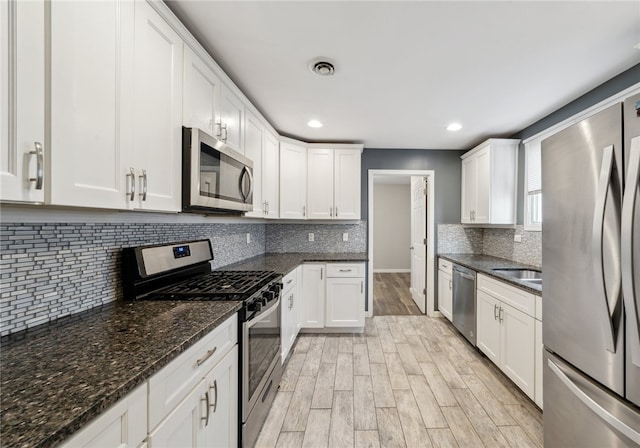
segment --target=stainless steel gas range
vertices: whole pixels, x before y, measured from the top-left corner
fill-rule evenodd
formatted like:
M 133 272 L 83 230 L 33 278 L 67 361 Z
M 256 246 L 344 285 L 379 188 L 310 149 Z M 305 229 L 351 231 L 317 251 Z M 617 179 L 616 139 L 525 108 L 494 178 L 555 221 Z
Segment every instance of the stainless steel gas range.
M 159 245 L 123 248 L 122 270 L 125 300 L 186 300 L 193 301 L 206 300 L 241 301 L 243 305 L 239 313 L 239 394 L 239 446 L 253 447 L 273 401 L 282 375 L 282 367 L 280 362 L 280 295 L 282 287 L 282 275 L 273 272 L 255 271 L 211 271 L 210 261 L 214 259 L 210 240 L 200 240 Z

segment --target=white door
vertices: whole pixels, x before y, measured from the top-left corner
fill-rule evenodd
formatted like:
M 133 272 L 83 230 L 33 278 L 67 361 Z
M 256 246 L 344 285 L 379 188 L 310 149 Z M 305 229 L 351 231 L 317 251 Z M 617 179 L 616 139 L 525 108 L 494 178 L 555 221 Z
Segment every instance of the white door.
M 307 197 L 307 219 L 334 219 L 334 192 L 333 188 L 334 162 L 334 151 L 330 149 L 310 148 L 307 154 L 307 186 L 308 190 Z
M 244 154 L 244 135 L 243 131 L 245 114 L 245 108 L 242 102 L 230 89 L 223 85 L 221 96 L 221 121 L 222 125 L 221 134 L 222 140 L 234 150 Z
M 278 218 L 280 210 L 279 193 L 279 142 L 277 137 L 268 131 L 264 131 L 264 136 L 262 166 L 263 168 L 262 172 L 263 176 L 262 182 L 263 188 L 263 200 L 266 204 L 266 212 L 265 216 L 268 218 Z
M 423 314 L 426 309 L 426 256 L 427 234 L 427 210 L 426 206 L 427 202 L 427 178 L 419 176 L 412 176 L 411 179 L 411 285 L 411 294 L 414 301 Z
M 516 309 L 503 303 L 501 307 L 499 318 L 502 326 L 501 337 L 501 347 L 502 369 L 506 375 L 532 399 L 535 399 L 535 385 L 534 381 L 535 369 L 535 319 Z
M 253 210 L 245 215 L 249 217 L 263 217 L 266 212 L 266 204 L 263 195 L 262 181 L 263 179 L 263 138 L 264 130 L 263 126 L 257 118 L 252 114 L 248 112 L 246 115 L 245 128 L 245 155 L 253 161 Z
M 185 46 L 184 63 L 184 87 L 183 120 L 184 125 L 188 127 L 195 127 L 205 131 L 213 135 L 217 132 L 216 123 L 219 118 L 220 113 L 218 109 L 220 101 L 221 82 L 211 69 L 187 46 Z
M 209 402 L 209 415 L 205 413 L 204 430 L 204 446 L 214 448 L 237 447 L 238 391 L 238 349 L 236 345 L 212 370 L 206 377 L 205 381 L 208 386 Z
M 283 142 L 280 145 L 280 218 L 285 219 L 306 219 L 307 164 L 307 153 L 305 147 Z
M 499 319 L 500 301 L 482 291 L 478 291 L 477 294 L 477 347 L 496 365 L 500 366 L 500 351 L 501 327 Z
M 1 1 L 0 6 L 0 190 L 1 199 L 6 200 L 32 202 L 43 202 L 45 198 L 44 191 L 44 161 L 49 149 L 44 147 L 45 119 L 45 8 L 44 1 Z M 38 179 L 38 171 L 40 171 L 40 186 L 30 179 Z M 35 154 L 41 151 L 41 155 Z
M 356 220 L 360 219 L 361 213 L 361 187 L 360 183 L 361 159 L 361 150 L 335 149 L 334 154 L 334 219 L 351 219 Z
M 146 2 L 136 2 L 135 21 L 135 113 L 134 144 L 138 202 L 137 207 L 154 210 L 169 211 L 179 211 L 181 207 L 182 102 L 183 70 L 183 43 L 180 37 L 164 19 Z
M 364 327 L 364 278 L 328 278 L 326 282 L 326 310 L 325 327 Z
M 134 42 L 134 3 L 126 1 L 102 2 L 51 2 L 51 152 L 50 160 L 51 204 L 113 208 L 131 208 L 138 197 L 130 198 L 126 195 L 128 183 L 134 180 L 126 175 L 133 166 L 133 122 L 132 115 Z M 154 143 L 146 140 L 145 145 Z
M 451 275 L 447 273 L 442 271 L 438 271 L 438 308 L 441 313 L 450 321 L 452 321 L 452 279 Z

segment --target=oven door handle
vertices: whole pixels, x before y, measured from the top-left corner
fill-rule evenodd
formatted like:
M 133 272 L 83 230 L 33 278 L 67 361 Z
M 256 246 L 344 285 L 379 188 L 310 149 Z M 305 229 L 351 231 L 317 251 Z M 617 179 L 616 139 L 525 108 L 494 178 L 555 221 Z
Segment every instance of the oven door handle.
M 250 328 L 270 315 L 277 310 L 280 302 L 280 296 L 278 299 L 270 302 L 274 304 L 270 306 L 265 310 L 253 315 L 251 319 L 246 322 L 247 328 Z

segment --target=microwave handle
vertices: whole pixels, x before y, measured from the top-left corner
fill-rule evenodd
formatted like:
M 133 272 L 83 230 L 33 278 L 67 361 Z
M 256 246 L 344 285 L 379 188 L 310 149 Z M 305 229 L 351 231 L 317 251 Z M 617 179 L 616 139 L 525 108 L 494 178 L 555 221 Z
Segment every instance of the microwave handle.
M 245 166 L 242 171 L 244 172 L 241 176 L 240 181 L 240 189 L 242 195 L 243 193 L 243 199 L 246 201 L 251 195 L 253 191 L 253 177 L 250 170 Z M 244 195 L 244 192 L 242 186 L 243 186 L 242 182 L 244 178 L 245 174 L 248 175 L 249 179 L 249 189 L 246 195 Z

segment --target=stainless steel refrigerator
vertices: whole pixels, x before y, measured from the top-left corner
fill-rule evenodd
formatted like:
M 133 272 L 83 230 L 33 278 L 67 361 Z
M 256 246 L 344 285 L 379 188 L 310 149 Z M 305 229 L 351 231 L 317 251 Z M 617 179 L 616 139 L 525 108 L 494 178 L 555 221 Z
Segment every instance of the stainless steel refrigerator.
M 639 180 L 640 158 L 640 95 L 634 95 L 621 103 L 606 109 L 542 141 L 543 229 L 542 234 L 543 292 L 543 342 L 545 346 L 543 385 L 544 395 L 544 447 L 640 447 L 640 339 L 638 330 L 640 318 L 640 207 Z

